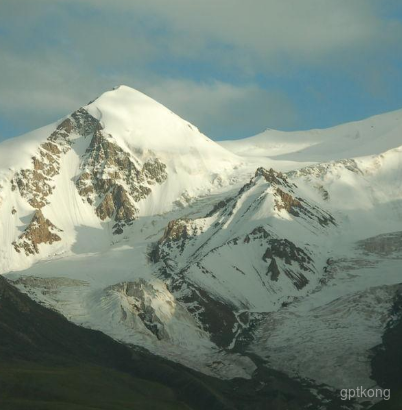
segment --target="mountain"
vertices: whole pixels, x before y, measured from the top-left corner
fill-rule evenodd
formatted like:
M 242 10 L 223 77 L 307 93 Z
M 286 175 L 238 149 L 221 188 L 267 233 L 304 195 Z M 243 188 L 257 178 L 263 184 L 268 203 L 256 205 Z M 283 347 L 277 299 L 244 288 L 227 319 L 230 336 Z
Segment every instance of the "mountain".
M 297 410 L 319 405 L 320 399 L 311 392 L 312 384 L 295 381 L 280 373 L 261 367 L 251 380 L 241 379 L 227 381 L 209 377 L 131 346 L 120 344 L 99 331 L 90 330 L 74 325 L 58 313 L 41 306 L 22 293 L 0 276 L 0 407 L 6 410 L 109 409 L 138 409 L 249 410 L 265 409 L 268 404 L 272 410 L 280 410 L 285 406 Z M 336 410 L 340 404 L 339 398 L 324 389 L 322 394 L 328 402 L 333 401 L 329 409 Z
M 400 131 L 402 124 L 402 109 L 392 112 L 375 116 L 361 121 L 353 122 L 326 129 L 319 129 L 303 131 L 286 132 L 269 129 L 253 137 L 230 141 L 222 141 L 220 145 L 237 154 L 249 157 L 268 157 L 280 161 L 311 162 L 325 162 L 336 160 L 380 154 L 396 147 L 400 146 Z
M 221 380 L 240 378 L 254 383 L 261 372 L 279 372 L 302 384 L 308 380 L 324 408 L 329 408 L 344 387 L 385 385 L 379 370 L 375 371 L 373 352 L 384 340 L 401 287 L 402 227 L 402 110 L 325 130 L 285 133 L 271 130 L 245 140 L 216 143 L 199 132 L 197 128 L 138 91 L 121 85 L 52 125 L 0 144 L 0 273 L 36 301 L 60 313 L 76 324 L 101 331 L 114 339 L 135 346 Z M 330 400 L 325 399 L 324 391 L 334 392 Z

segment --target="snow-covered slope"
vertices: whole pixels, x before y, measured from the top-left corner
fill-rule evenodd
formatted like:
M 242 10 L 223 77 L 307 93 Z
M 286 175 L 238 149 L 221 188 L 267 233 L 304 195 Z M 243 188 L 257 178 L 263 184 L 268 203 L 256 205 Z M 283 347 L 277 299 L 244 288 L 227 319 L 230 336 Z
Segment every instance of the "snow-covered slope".
M 353 122 L 326 129 L 317 129 L 305 131 L 286 132 L 269 129 L 255 136 L 238 140 L 220 142 L 221 146 L 241 156 L 254 157 L 268 157 L 280 161 L 313 162 L 323 162 L 379 154 L 402 145 L 402 110 L 396 111 L 371 117 L 361 121 Z
M 199 132 L 197 128 L 147 96 L 126 86 L 121 86 L 111 91 L 105 93 L 85 109 L 103 125 L 105 133 L 111 135 L 118 145 L 141 161 L 157 157 L 167 168 L 169 177 L 165 183 L 161 185 L 157 192 L 152 193 L 152 199 L 143 205 L 143 212 L 152 214 L 162 212 L 171 209 L 171 204 L 176 201 L 201 195 L 210 192 L 212 188 L 228 184 L 228 175 L 232 174 L 233 169 L 242 165 L 242 160 Z
M 380 342 L 399 283 L 402 222 L 402 110 L 326 130 L 285 133 L 270 130 L 246 140 L 216 143 L 163 106 L 139 92 L 121 85 L 52 125 L 0 145 L 0 270 L 34 298 L 63 313 L 72 321 L 104 332 L 115 338 L 148 349 L 202 371 L 222 377 L 250 377 L 256 367 L 256 356 L 293 377 L 309 378 L 340 389 L 342 377 L 354 386 L 376 384 L 370 378 L 370 349 Z M 311 352 L 325 351 L 328 357 L 322 362 L 313 360 Z M 351 353 L 346 366 L 342 358 L 344 344 Z

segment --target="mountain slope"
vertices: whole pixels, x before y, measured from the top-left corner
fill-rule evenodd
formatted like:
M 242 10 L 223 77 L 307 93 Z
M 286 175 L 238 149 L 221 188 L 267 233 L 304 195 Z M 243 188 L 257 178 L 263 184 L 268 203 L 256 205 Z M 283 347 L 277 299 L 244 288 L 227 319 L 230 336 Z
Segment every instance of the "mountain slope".
M 130 376 L 130 370 L 138 366 L 147 366 L 147 360 L 132 361 L 130 351 L 99 332 L 90 331 L 77 327 L 58 314 L 41 307 L 20 293 L 0 276 L 0 328 L 1 332 L 0 347 L 0 399 L 1 407 L 5 409 L 89 409 L 95 407 L 101 409 L 139 408 L 172 409 L 190 409 L 176 395 L 173 391 L 159 382 L 150 381 L 137 376 Z
M 89 330 L 73 325 L 60 315 L 37 304 L 21 293 L 0 277 L 0 386 L 0 407 L 7 410 L 26 409 L 113 409 L 182 409 L 261 410 L 268 405 L 274 410 L 278 410 L 286 406 L 296 410 L 309 408 L 319 402 L 310 391 L 311 386 L 298 383 L 277 372 L 261 371 L 254 381 L 238 380 L 227 382 L 205 376 L 137 349 L 133 350 L 116 342 L 100 332 Z M 339 402 L 329 409 L 336 410 Z
M 371 117 L 361 121 L 353 122 L 326 129 L 317 129 L 304 131 L 286 132 L 268 129 L 262 133 L 255 136 L 243 139 L 230 141 L 221 141 L 220 145 L 238 155 L 254 157 L 269 157 L 279 161 L 312 162 L 324 162 L 379 154 L 401 145 L 402 110 L 396 111 Z
M 176 299 L 190 305 L 189 310 L 197 311 L 196 316 L 223 345 L 234 345 L 236 333 L 248 325 L 248 318 L 240 316 L 242 312 L 265 312 L 275 310 L 294 297 L 304 295 L 317 286 L 325 259 L 320 254 L 319 244 L 314 242 L 318 236 L 321 242 L 336 225 L 334 218 L 315 204 L 299 197 L 298 187 L 289 181 L 284 174 L 259 168 L 249 183 L 242 187 L 236 195 L 218 203 L 204 217 L 193 219 L 180 219 L 171 221 L 152 252 L 152 256 L 162 275 L 170 284 Z M 290 220 L 297 220 L 297 227 L 291 232 L 287 231 Z M 195 297 L 202 291 L 209 295 L 208 299 Z M 223 313 L 221 317 L 215 315 L 217 310 Z M 225 341 L 219 340 L 224 333 Z M 223 304 L 227 309 L 218 308 Z

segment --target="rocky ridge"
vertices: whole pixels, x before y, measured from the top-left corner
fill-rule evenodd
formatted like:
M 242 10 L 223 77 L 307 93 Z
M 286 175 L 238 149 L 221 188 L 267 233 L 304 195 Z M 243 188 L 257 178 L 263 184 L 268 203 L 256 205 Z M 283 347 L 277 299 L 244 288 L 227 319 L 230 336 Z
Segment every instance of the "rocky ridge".
M 159 267 L 160 275 L 169 285 L 169 289 L 175 296 L 198 320 L 200 327 L 211 334 L 211 340 L 222 346 L 231 346 L 241 330 L 249 325 L 249 319 L 245 320 L 246 316 L 238 316 L 242 311 L 252 309 L 254 304 L 252 295 L 246 297 L 243 288 L 233 289 L 224 278 L 228 277 L 250 281 L 253 277 L 253 286 L 257 287 L 261 298 L 271 299 L 271 304 L 279 306 L 293 294 L 296 296 L 300 291 L 313 288 L 319 279 L 319 272 L 315 263 L 313 249 L 307 244 L 298 245 L 286 238 L 281 237 L 281 230 L 275 227 L 275 221 L 286 221 L 288 216 L 301 219 L 307 230 L 313 225 L 316 230 L 327 229 L 337 226 L 335 220 L 331 214 L 297 196 L 298 186 L 287 179 L 286 175 L 276 171 L 259 168 L 250 182 L 243 186 L 235 196 L 219 202 L 203 217 L 195 219 L 188 218 L 173 220 L 169 222 L 161 238 L 154 244 L 150 253 L 151 260 Z M 217 239 L 221 233 L 233 226 L 239 226 L 252 214 L 262 208 L 266 211 L 267 204 L 270 208 L 265 226 L 257 225 L 252 231 L 230 236 L 223 240 Z M 222 287 L 230 289 L 231 299 L 223 299 L 220 292 L 213 291 Z M 253 255 L 252 259 L 238 260 L 236 254 Z
M 136 217 L 138 210 L 134 204 L 147 197 L 152 192 L 151 186 L 162 183 L 167 179 L 166 166 L 156 158 L 149 159 L 142 165 L 131 155 L 114 143 L 112 136 L 105 135 L 101 130 L 97 130 L 94 134 L 90 143 L 84 155 L 84 159 L 81 166 L 82 174 L 77 178 L 76 185 L 80 195 L 90 204 L 96 206 L 96 213 L 101 220 L 112 219 L 115 223 L 113 227 L 115 234 L 122 234 L 124 225 L 131 224 Z

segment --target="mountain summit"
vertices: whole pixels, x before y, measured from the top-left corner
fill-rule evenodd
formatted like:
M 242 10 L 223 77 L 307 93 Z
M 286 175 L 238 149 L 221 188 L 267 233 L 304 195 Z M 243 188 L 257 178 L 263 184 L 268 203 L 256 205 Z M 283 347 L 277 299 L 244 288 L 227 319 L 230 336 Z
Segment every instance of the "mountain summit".
M 196 127 L 178 116 L 159 103 L 142 93 L 126 86 L 121 86 L 103 94 L 84 109 L 101 123 L 105 133 L 113 136 L 118 144 L 129 151 L 143 153 L 150 151 L 156 152 L 160 155 L 164 155 L 171 160 L 171 156 L 195 156 L 206 165 L 213 165 L 213 161 L 226 162 L 236 162 L 236 157 L 199 132 Z M 193 163 L 191 168 L 197 170 L 197 163 Z

